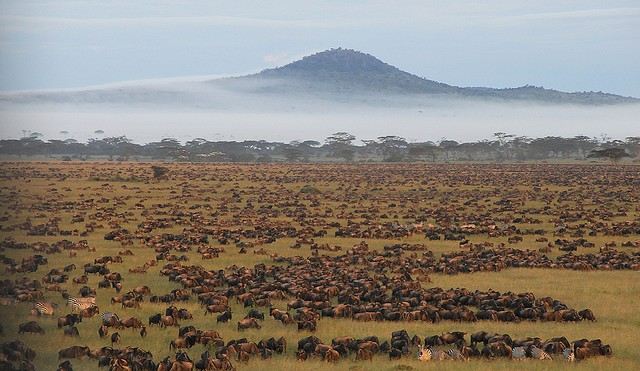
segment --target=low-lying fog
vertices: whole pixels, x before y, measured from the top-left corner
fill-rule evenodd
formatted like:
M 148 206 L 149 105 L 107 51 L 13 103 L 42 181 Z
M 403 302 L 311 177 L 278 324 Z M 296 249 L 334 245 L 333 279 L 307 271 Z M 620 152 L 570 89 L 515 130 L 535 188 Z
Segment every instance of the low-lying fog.
M 263 89 L 247 91 L 237 87 L 232 90 L 210 87 L 200 82 L 159 88 L 155 85 L 131 87 L 125 86 L 69 91 L 3 94 L 0 98 L 0 138 L 21 138 L 26 131 L 42 133 L 42 140 L 74 138 L 84 143 L 87 139 L 125 135 L 134 142 L 143 144 L 171 137 L 183 142 L 196 138 L 211 140 L 260 140 L 288 142 L 294 140 L 317 140 L 321 142 L 332 133 L 346 131 L 360 139 L 374 139 L 380 136 L 397 135 L 411 141 L 437 141 L 443 138 L 466 142 L 488 139 L 496 132 L 533 137 L 555 136 L 570 137 L 581 135 L 598 138 L 603 134 L 619 139 L 639 135 L 640 104 L 601 106 L 571 105 L 555 105 L 515 102 L 492 102 L 469 100 L 447 100 L 410 96 L 398 96 L 309 95 L 308 91 L 284 96 L 281 92 L 273 93 L 271 85 Z

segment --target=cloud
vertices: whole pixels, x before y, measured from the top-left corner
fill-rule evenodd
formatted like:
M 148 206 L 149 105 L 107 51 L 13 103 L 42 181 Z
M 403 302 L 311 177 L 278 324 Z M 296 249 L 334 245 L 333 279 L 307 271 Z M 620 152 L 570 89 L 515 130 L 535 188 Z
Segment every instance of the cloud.
M 286 53 L 277 54 L 273 54 L 264 56 L 263 59 L 265 62 L 274 63 L 279 62 L 288 58 L 289 57 L 288 53 L 284 52 Z

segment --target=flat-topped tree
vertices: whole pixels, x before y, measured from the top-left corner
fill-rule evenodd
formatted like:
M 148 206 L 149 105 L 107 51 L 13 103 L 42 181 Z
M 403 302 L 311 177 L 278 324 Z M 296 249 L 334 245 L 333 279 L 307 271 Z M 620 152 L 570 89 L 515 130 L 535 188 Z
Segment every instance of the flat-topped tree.
M 604 149 L 599 149 L 601 150 L 596 149 L 592 150 L 586 158 L 608 158 L 614 165 L 618 163 L 621 158 L 626 157 L 631 157 L 631 155 L 626 152 L 624 148 L 608 148 Z

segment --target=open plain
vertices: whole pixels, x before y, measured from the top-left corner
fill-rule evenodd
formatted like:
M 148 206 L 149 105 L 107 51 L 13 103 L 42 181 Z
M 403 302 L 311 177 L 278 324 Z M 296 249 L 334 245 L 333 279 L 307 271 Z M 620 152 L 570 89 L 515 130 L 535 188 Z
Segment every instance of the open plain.
M 574 354 L 576 369 L 640 369 L 637 335 L 640 330 L 640 165 L 592 164 L 227 164 L 80 162 L 15 162 L 0 163 L 0 254 L 2 258 L 0 289 L 0 318 L 3 367 L 50 369 L 67 360 L 77 369 L 98 369 L 99 362 L 113 369 L 191 369 L 188 359 L 207 369 L 232 366 L 238 369 L 418 369 L 434 363 L 444 369 L 565 369 L 568 365 L 562 354 Z M 419 346 L 432 344 L 430 362 L 418 361 Z M 532 345 L 548 353 L 553 360 L 538 360 L 531 356 Z M 433 360 L 440 350 L 456 358 L 456 349 L 465 360 Z M 504 337 L 499 341 L 486 334 L 476 345 L 471 335 L 484 331 Z M 83 313 L 82 321 L 71 320 L 71 313 Z M 167 173 L 153 172 L 153 166 L 166 167 Z M 519 346 L 526 350 L 527 356 L 516 356 Z M 208 350 L 209 359 L 200 358 Z

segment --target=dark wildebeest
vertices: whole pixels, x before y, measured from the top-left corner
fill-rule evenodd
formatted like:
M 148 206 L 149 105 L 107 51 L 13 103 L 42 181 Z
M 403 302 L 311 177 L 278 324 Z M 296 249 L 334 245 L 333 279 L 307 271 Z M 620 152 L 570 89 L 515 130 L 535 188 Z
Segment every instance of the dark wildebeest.
M 29 322 L 20 324 L 18 334 L 21 334 L 26 332 L 43 334 L 45 333 L 44 331 L 36 321 L 31 321 Z
M 160 326 L 161 324 L 162 317 L 161 313 L 157 313 L 149 317 L 148 322 L 149 326 L 154 325 L 154 324 Z
M 120 333 L 116 332 L 111 335 L 111 341 L 112 347 L 114 343 L 120 343 L 121 339 Z
M 225 312 L 217 316 L 217 320 L 216 318 L 217 323 L 221 323 L 219 322 L 225 323 L 232 319 L 232 315 L 230 311 L 225 311 Z
M 99 333 L 100 338 L 105 338 L 108 334 L 108 327 L 103 325 L 101 326 L 100 326 L 98 330 L 98 335 Z
M 55 370 L 58 371 L 73 371 L 72 365 L 71 365 L 70 361 L 67 360 L 59 364 L 57 369 Z
M 578 313 L 579 315 L 583 320 L 596 321 L 595 315 L 593 314 L 592 310 L 588 309 L 583 309 L 585 310 L 580 310 Z
M 85 346 L 71 346 L 71 347 L 60 350 L 58 354 L 59 354 L 59 359 L 64 358 L 80 358 L 86 355 L 87 357 L 90 353 L 90 351 L 89 347 Z
M 253 318 L 259 320 L 264 320 L 265 316 L 264 313 L 259 311 L 255 309 L 251 309 L 244 318 L 246 319 L 251 318 Z
M 82 322 L 82 318 L 83 317 L 78 314 L 68 314 L 64 317 L 62 317 L 58 318 L 58 320 L 57 327 L 60 328 L 64 326 L 73 326 L 77 323 L 78 323 Z
M 79 337 L 80 335 L 78 330 L 76 326 L 74 326 L 64 329 L 64 336 Z

